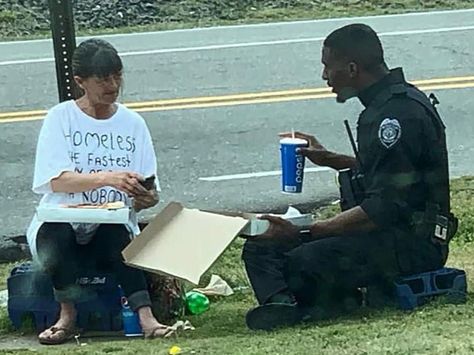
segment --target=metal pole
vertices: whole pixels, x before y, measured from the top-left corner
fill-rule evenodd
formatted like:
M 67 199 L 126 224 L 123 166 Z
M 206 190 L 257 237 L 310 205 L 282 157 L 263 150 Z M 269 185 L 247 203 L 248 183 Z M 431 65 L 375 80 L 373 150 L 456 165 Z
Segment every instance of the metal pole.
M 76 45 L 75 39 L 74 20 L 72 9 L 72 5 L 70 0 L 48 0 L 50 9 L 51 27 L 56 68 L 56 72 L 59 98 L 59 102 L 72 99 L 77 97 L 79 92 L 73 79 L 72 68 L 72 55 Z

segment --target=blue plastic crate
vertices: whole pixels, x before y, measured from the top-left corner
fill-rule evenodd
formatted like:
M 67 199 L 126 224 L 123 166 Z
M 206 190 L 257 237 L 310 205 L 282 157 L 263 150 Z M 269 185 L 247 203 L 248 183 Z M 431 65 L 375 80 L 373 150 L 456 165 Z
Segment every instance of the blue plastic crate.
M 11 321 L 15 328 L 20 328 L 26 316 L 27 317 L 31 317 L 37 330 L 40 331 L 54 324 L 57 320 L 59 313 L 59 304 L 53 300 L 43 297 L 26 297 L 18 296 L 16 297 L 9 297 L 8 304 L 8 313 Z
M 56 322 L 59 312 L 59 304 L 54 300 L 53 287 L 49 276 L 34 269 L 31 263 L 25 263 L 13 269 L 7 281 L 8 287 L 8 309 L 9 317 L 15 327 L 19 329 L 25 316 L 31 316 L 38 331 L 45 329 Z M 77 318 L 78 326 L 88 330 L 114 331 L 122 329 L 120 313 L 121 309 L 120 298 L 120 291 L 113 275 L 90 272 L 77 280 L 79 284 L 94 293 L 96 297 L 84 302 L 77 303 L 76 308 L 78 312 Z
M 396 299 L 400 308 L 406 310 L 411 310 L 425 303 L 434 297 L 441 295 L 446 295 L 448 301 L 455 303 L 461 303 L 466 301 L 467 288 L 466 273 L 462 270 L 451 268 L 443 268 L 438 270 L 402 277 L 395 281 L 395 293 Z

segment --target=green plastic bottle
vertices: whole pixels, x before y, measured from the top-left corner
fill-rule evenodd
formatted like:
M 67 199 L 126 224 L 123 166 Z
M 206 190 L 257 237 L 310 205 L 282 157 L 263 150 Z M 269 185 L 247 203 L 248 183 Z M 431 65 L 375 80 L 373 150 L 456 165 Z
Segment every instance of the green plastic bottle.
M 206 295 L 196 291 L 190 291 L 186 293 L 186 303 L 187 309 L 191 314 L 196 315 L 200 314 L 208 310 L 210 306 L 210 302 Z

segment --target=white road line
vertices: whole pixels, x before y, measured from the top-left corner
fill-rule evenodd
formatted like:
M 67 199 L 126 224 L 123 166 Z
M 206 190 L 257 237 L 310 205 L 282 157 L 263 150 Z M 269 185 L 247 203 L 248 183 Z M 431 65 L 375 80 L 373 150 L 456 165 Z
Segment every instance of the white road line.
M 18 65 L 23 64 L 31 64 L 38 63 L 53 62 L 54 60 L 54 58 L 40 58 L 38 59 L 32 59 L 20 60 L 6 61 L 0 62 L 0 66 Z
M 250 47 L 267 46 L 271 45 L 292 44 L 314 42 L 322 41 L 326 37 L 313 37 L 309 38 L 291 39 L 284 40 L 266 41 L 241 43 L 217 45 L 213 45 L 193 47 L 173 48 L 139 51 L 123 52 L 119 54 L 123 57 L 145 55 L 170 53 L 187 52 L 213 50 Z M 380 33 L 379 36 L 399 36 L 419 34 L 444 33 L 446 32 L 465 31 L 474 30 L 474 26 L 463 26 L 459 27 L 453 27 L 433 29 L 415 30 L 384 32 Z M 0 66 L 16 65 L 21 64 L 28 64 L 48 62 L 53 62 L 55 58 L 42 58 L 38 59 L 14 60 L 0 62 Z
M 225 175 L 209 177 L 199 177 L 199 181 L 216 182 L 234 180 L 243 179 L 247 179 L 263 177 L 277 176 L 281 175 L 281 171 L 268 171 L 264 172 L 248 173 L 229 175 Z M 310 173 L 328 171 L 332 171 L 332 169 L 325 167 L 313 167 L 311 168 L 305 168 L 304 171 L 306 173 Z
M 263 23 L 220 26 L 214 26 L 194 28 L 168 30 L 160 31 L 153 31 L 129 33 L 104 34 L 98 35 L 102 38 L 128 37 L 172 33 L 202 32 L 214 30 L 248 28 L 254 28 L 288 26 L 303 24 L 312 24 L 332 22 L 357 21 L 369 20 L 375 18 L 386 19 L 393 18 L 416 17 L 429 17 L 439 15 L 461 14 L 468 13 L 474 13 L 474 9 L 461 9 L 457 10 L 446 10 L 434 11 L 414 12 L 399 14 L 373 15 L 367 16 L 330 18 L 310 20 L 302 20 L 278 22 Z M 51 38 L 45 39 L 38 39 L 18 41 L 10 41 L 0 42 L 0 46 L 5 45 L 23 44 L 47 42 L 51 42 Z M 84 39 L 91 38 L 91 36 L 82 36 L 77 39 Z
M 120 54 L 123 56 L 130 56 L 154 54 L 173 53 L 180 52 L 211 50 L 234 48 L 251 47 L 286 44 L 292 44 L 323 41 L 325 37 L 315 37 L 295 39 L 253 42 L 229 44 L 193 47 L 161 49 L 153 50 L 125 52 Z M 379 36 L 399 36 L 417 34 L 442 33 L 446 32 L 463 31 L 474 30 L 474 25 L 472 26 L 452 27 L 435 29 L 413 30 L 385 32 L 379 34 Z

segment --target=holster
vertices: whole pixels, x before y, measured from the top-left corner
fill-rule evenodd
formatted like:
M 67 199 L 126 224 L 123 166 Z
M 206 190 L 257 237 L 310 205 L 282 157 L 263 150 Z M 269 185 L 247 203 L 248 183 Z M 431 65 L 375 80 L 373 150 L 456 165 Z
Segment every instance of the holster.
M 340 193 L 340 202 L 341 210 L 344 211 L 354 207 L 360 205 L 365 197 L 364 178 L 363 174 L 355 170 L 351 169 L 343 169 L 338 172 L 338 178 Z
M 458 228 L 458 220 L 452 213 L 442 214 L 438 205 L 436 204 L 428 203 L 425 210 L 426 211 L 413 213 L 412 220 L 412 224 L 415 234 L 420 237 L 428 237 L 434 244 L 447 245 L 452 240 L 456 233 Z

